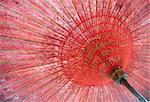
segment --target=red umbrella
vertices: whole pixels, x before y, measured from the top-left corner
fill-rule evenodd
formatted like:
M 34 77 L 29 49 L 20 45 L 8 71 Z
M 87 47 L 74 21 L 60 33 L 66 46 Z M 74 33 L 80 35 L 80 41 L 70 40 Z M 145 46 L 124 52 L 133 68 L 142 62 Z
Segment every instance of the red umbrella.
M 1 0 L 0 3 L 0 79 L 0 101 L 5 102 L 72 102 L 134 102 L 138 99 L 142 102 L 147 102 L 150 96 L 149 94 L 150 74 L 150 33 L 149 16 L 150 4 L 149 0 Z

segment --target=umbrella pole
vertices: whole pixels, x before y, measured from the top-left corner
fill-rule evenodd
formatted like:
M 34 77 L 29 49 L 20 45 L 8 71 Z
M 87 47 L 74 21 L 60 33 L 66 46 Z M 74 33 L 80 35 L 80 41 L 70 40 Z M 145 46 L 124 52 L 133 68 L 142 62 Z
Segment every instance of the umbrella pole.
M 140 102 L 148 102 L 144 96 L 140 94 L 137 90 L 132 87 L 125 78 L 122 78 L 121 80 L 121 84 L 125 86 L 128 90 L 138 98 Z
M 143 96 L 135 89 L 128 83 L 127 79 L 128 75 L 123 71 L 121 67 L 119 68 L 118 68 L 112 72 L 111 77 L 118 85 L 123 85 L 133 94 L 137 97 L 140 102 L 148 102 L 148 100 L 145 100 L 147 99 Z

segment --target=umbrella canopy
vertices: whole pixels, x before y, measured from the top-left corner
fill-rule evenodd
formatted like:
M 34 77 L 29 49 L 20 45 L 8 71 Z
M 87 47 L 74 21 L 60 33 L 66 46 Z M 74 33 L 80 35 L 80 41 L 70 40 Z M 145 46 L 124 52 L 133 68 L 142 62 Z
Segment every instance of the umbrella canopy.
M 150 11 L 150 4 L 149 0 L 1 0 L 0 3 L 0 100 L 4 102 L 77 102 L 134 102 L 138 99 L 133 95 L 123 86 L 119 86 L 110 78 L 111 74 L 117 67 L 121 67 L 128 75 L 128 80 L 147 100 L 150 96 L 148 92 L 150 90 L 149 86 L 150 72 L 149 68 L 150 66 L 150 27 L 149 23 Z

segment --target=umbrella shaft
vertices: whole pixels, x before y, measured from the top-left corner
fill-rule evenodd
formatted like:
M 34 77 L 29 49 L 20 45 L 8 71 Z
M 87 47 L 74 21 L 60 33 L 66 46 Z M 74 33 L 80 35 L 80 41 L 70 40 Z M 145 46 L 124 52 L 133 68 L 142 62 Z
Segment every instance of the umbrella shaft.
M 127 88 L 138 98 L 140 102 L 148 102 L 142 95 L 129 84 L 126 79 L 122 78 L 121 83 L 122 84 L 126 86 L 126 88 Z

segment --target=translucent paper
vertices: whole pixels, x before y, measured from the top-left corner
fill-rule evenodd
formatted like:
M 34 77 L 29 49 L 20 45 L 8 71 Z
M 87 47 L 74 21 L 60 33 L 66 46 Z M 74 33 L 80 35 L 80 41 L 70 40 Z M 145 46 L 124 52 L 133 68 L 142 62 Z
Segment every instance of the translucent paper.
M 0 100 L 3 102 L 75 102 L 135 102 L 137 99 L 123 86 L 116 85 L 110 77 L 111 72 L 118 66 L 122 67 L 128 75 L 128 80 L 130 84 L 148 99 L 149 98 L 150 70 L 150 33 L 149 16 L 150 4 L 148 0 L 1 0 L 0 3 Z

